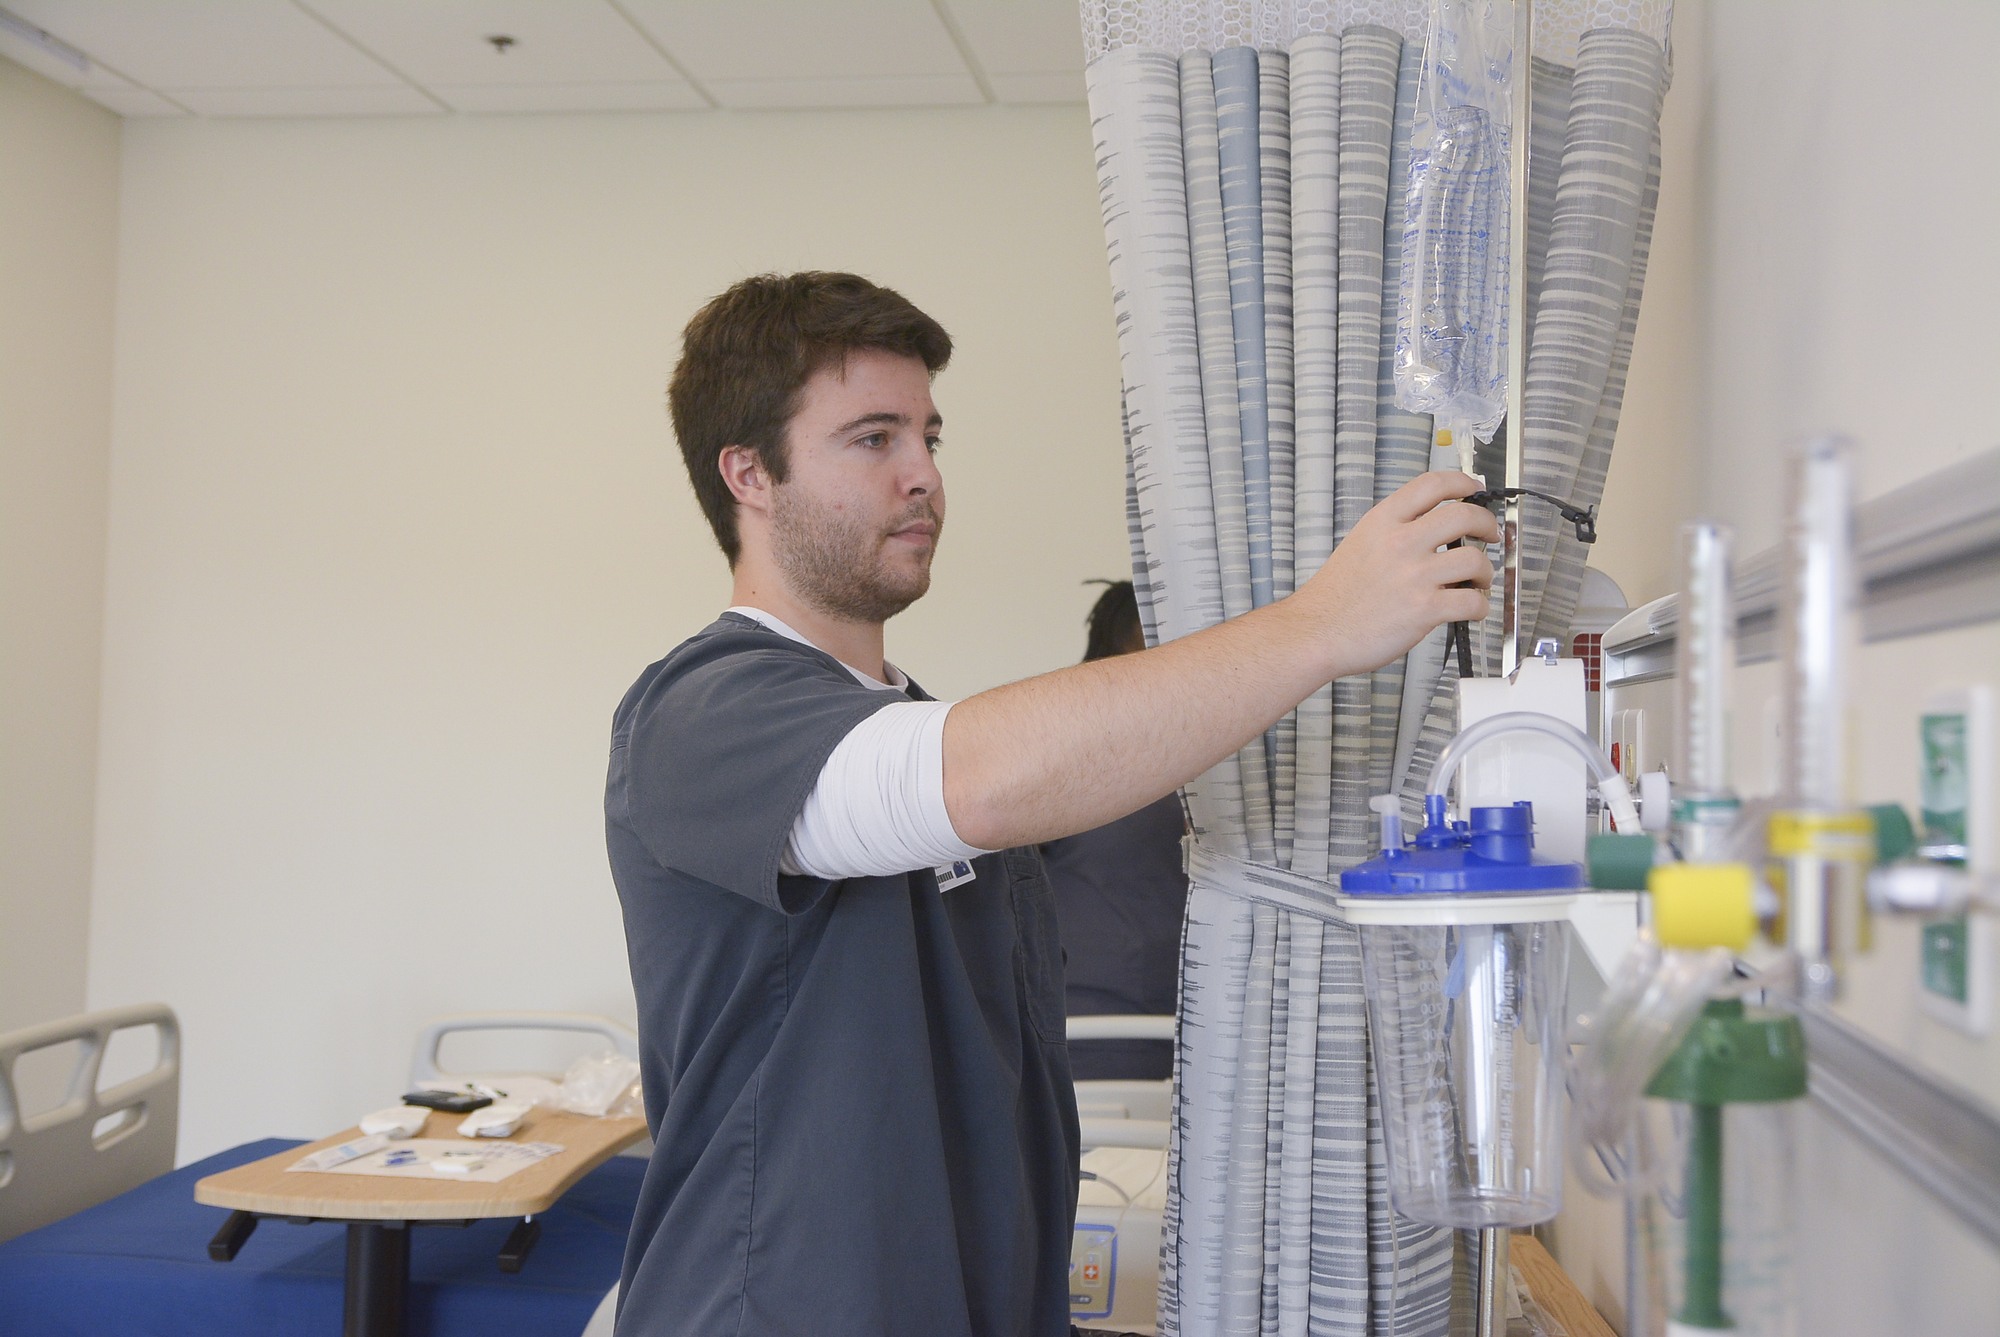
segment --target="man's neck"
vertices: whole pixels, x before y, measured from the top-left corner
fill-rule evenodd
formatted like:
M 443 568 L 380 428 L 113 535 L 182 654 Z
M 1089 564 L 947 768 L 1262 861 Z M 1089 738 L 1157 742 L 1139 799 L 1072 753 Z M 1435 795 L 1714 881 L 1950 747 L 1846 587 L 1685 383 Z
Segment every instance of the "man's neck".
M 732 604 L 760 609 L 783 621 L 818 648 L 878 681 L 887 682 L 882 623 L 859 623 L 830 616 L 796 597 L 775 572 L 753 570 L 751 562 L 740 562 L 733 579 Z

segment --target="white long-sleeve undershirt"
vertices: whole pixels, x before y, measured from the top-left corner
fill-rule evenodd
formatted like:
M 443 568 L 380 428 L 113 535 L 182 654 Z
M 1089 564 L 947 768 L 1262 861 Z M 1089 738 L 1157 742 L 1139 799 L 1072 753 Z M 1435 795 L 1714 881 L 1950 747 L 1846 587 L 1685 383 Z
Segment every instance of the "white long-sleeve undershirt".
M 940 866 L 990 852 L 962 841 L 952 825 L 943 798 L 943 726 L 954 702 L 904 700 L 881 707 L 849 731 L 829 756 L 790 833 L 779 864 L 783 873 L 829 879 L 891 875 Z M 812 642 L 770 613 L 745 605 L 729 609 L 803 645 Z M 843 662 L 855 679 L 871 689 L 906 694 L 909 680 L 892 665 L 884 664 L 891 681 L 884 683 Z

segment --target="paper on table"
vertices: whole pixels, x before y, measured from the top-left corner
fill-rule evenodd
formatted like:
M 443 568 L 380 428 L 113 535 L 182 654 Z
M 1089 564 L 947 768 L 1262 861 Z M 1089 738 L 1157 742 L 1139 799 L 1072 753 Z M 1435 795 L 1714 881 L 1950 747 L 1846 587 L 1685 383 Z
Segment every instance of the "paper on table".
M 442 1180 L 449 1182 L 496 1183 L 541 1160 L 565 1150 L 562 1145 L 545 1142 L 483 1141 L 471 1147 L 462 1139 L 408 1139 L 335 1164 L 318 1163 L 327 1153 L 315 1153 L 286 1168 L 291 1172 L 312 1172 Z M 445 1164 L 463 1165 L 464 1171 L 440 1169 Z

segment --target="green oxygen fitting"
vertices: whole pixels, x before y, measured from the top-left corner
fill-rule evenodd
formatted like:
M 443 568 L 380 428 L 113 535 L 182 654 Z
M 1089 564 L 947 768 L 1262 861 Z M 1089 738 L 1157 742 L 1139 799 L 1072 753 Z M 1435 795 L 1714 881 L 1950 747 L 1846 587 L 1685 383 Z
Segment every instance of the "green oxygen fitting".
M 1724 1112 L 1730 1104 L 1790 1101 L 1804 1096 L 1808 1077 L 1803 1029 L 1795 1016 L 1747 1009 L 1740 998 L 1711 999 L 1690 1033 L 1649 1082 L 1646 1095 L 1689 1105 L 1691 1118 L 1685 1185 L 1684 1289 L 1677 1323 L 1693 1330 L 1728 1331 L 1736 1327 L 1724 1308 Z

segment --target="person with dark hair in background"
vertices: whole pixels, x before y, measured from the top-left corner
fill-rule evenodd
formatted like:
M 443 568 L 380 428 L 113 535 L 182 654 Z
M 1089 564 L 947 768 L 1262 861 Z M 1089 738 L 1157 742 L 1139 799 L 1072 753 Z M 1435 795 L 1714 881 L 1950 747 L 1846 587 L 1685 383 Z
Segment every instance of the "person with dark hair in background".
M 1094 604 L 1086 619 L 1087 637 L 1083 662 L 1092 662 L 1117 655 L 1139 652 L 1145 648 L 1144 632 L 1138 609 L 1136 591 L 1132 581 L 1093 580 L 1084 583 L 1105 585 L 1105 591 Z
M 1058 925 L 1066 960 L 1065 1000 L 1068 1015 L 1172 1015 L 1176 1006 L 1180 930 L 1188 892 L 1181 847 L 1186 822 L 1179 793 L 1175 791 L 1101 827 L 1041 844 L 1046 873 L 1055 895 Z M 1172 1042 L 1152 1040 L 1080 1040 L 1071 1042 L 1071 1067 L 1075 1079 L 1165 1080 L 1171 1076 Z M 1129 581 L 1109 582 L 1087 618 L 1086 663 L 1145 649 L 1134 585 Z

